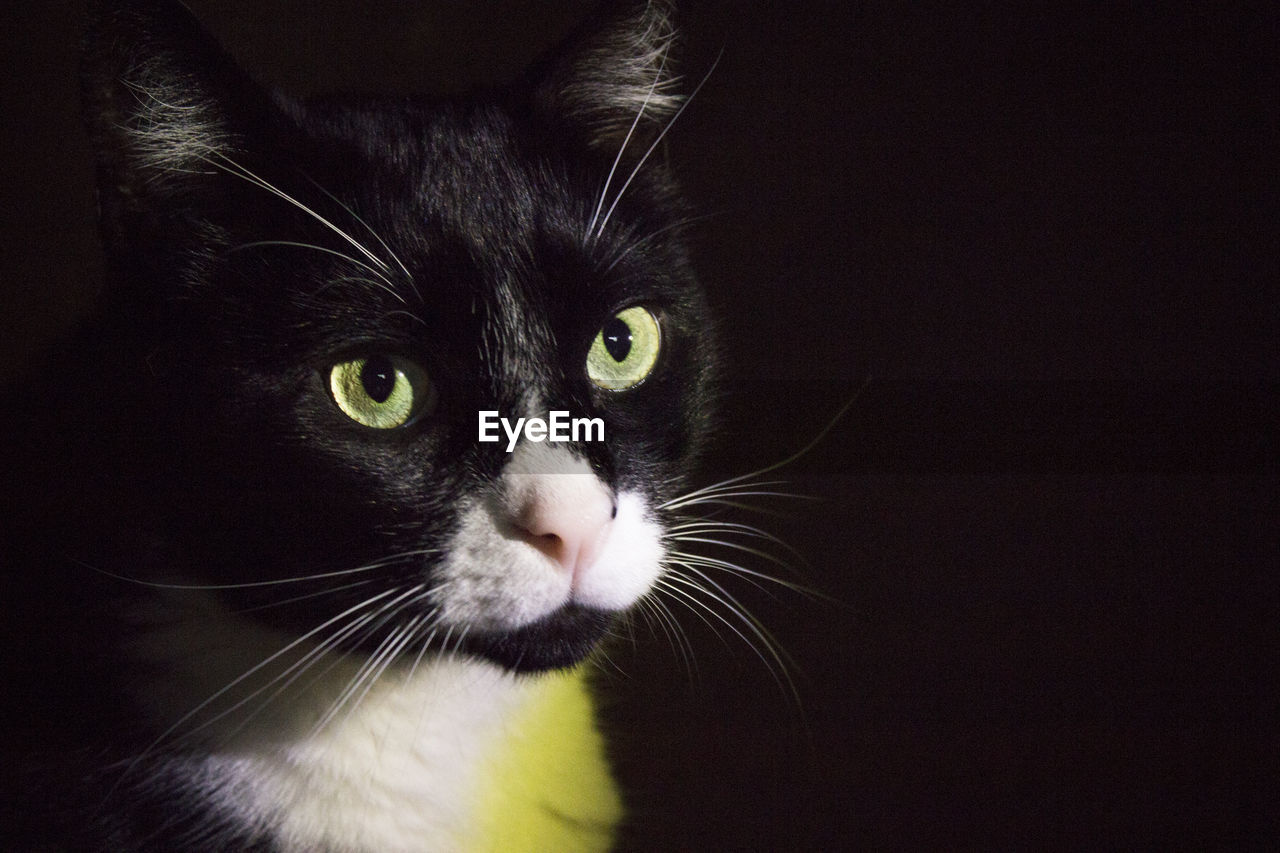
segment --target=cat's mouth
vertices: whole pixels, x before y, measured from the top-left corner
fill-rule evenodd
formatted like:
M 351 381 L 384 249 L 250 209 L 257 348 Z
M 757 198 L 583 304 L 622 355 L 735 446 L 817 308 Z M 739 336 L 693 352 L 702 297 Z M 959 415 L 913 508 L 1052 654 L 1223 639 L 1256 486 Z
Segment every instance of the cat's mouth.
M 465 644 L 467 650 L 492 661 L 514 672 L 536 672 L 572 666 L 585 660 L 612 625 L 615 613 L 568 602 L 545 616 L 517 628 L 504 631 L 471 635 Z

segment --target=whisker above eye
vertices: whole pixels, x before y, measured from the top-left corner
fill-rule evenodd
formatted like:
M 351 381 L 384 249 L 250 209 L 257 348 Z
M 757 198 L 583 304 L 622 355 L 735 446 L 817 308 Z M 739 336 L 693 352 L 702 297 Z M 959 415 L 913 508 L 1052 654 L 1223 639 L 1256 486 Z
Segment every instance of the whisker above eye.
M 658 70 L 627 132 L 620 146 L 601 190 L 595 210 L 587 229 L 587 241 L 591 240 L 599 235 L 595 232 L 595 227 L 606 199 L 608 191 L 616 171 L 633 135 L 662 79 L 668 57 L 664 50 Z
M 625 248 L 616 255 L 602 273 L 607 275 L 628 255 L 633 251 L 656 241 L 658 237 L 676 230 L 687 228 L 695 224 L 713 218 L 717 213 L 707 213 L 702 215 L 686 217 L 670 223 L 647 234 L 641 238 L 628 242 Z
M 349 234 L 308 206 L 268 181 L 260 177 L 222 152 L 211 148 L 209 152 L 223 162 L 218 162 L 205 155 L 199 155 L 201 159 L 226 172 L 257 186 L 291 204 L 304 212 L 345 240 L 372 263 L 385 271 L 389 270 L 389 266 Z
M 332 287 L 341 284 L 349 283 L 354 284 L 366 284 L 382 290 L 386 290 L 387 286 L 384 279 L 382 281 L 355 275 L 349 276 L 342 276 L 325 283 L 324 285 L 312 292 L 312 296 L 317 296 Z
M 367 264 L 342 252 L 317 245 L 303 242 L 280 240 L 261 240 L 237 245 L 227 250 L 227 252 L 241 251 L 247 249 L 268 246 L 275 246 L 308 249 L 335 256 L 366 270 L 381 280 L 380 288 L 391 295 L 403 304 L 407 305 L 408 301 L 396 290 L 388 278 L 380 272 Z
M 603 234 L 608 222 L 621 199 L 645 163 L 671 128 L 710 78 L 723 55 L 723 49 L 702 79 L 671 117 L 663 128 L 657 135 L 635 166 L 621 188 L 620 188 L 608 210 L 600 221 L 594 232 L 593 237 L 597 238 Z
M 417 288 L 411 274 L 406 266 L 383 238 L 361 217 L 348 205 L 313 179 L 307 176 L 308 181 L 320 191 L 337 204 L 358 223 L 366 229 L 383 248 L 404 274 L 411 287 Z

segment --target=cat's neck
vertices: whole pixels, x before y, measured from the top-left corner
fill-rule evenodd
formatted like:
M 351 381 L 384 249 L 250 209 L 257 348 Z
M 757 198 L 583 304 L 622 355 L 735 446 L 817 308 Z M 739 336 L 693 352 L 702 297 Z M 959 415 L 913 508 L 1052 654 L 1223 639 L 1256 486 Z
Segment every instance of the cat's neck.
M 345 708 L 320 729 L 277 743 L 258 742 L 215 752 L 200 768 L 217 780 L 227 809 L 244 819 L 269 824 L 283 850 L 466 850 L 475 847 L 474 828 L 486 793 L 484 768 L 503 747 L 511 725 L 537 696 L 537 682 L 517 679 L 486 663 L 449 658 L 430 662 L 414 671 L 383 675 L 349 710 Z
M 212 797 L 219 812 L 238 825 L 259 827 L 284 851 L 414 851 L 498 849 L 501 837 L 545 837 L 555 850 L 572 838 L 574 849 L 590 849 L 598 827 L 610 827 L 622 811 L 603 754 L 581 670 L 540 676 L 517 676 L 489 663 L 459 656 L 430 656 L 375 672 L 379 656 L 311 658 L 317 644 L 298 644 L 272 659 L 289 642 L 252 628 L 229 615 L 195 607 L 200 614 L 180 626 L 171 620 L 138 646 L 146 656 L 164 655 L 182 674 L 172 682 L 185 696 L 155 696 L 150 713 L 183 711 L 166 725 L 203 741 L 207 754 L 184 761 L 181 774 Z M 229 684 L 235 686 L 186 720 L 182 716 Z M 234 662 L 239 671 L 212 671 L 198 661 Z

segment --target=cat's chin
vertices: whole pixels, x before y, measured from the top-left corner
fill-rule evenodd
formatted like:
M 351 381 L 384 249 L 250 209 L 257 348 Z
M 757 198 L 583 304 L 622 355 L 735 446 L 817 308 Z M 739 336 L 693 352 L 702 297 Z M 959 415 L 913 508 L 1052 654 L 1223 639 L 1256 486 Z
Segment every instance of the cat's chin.
M 536 621 L 515 629 L 500 633 L 473 635 L 466 644 L 467 650 L 515 672 L 528 673 L 569 667 L 584 661 L 612 625 L 615 613 L 569 603 Z

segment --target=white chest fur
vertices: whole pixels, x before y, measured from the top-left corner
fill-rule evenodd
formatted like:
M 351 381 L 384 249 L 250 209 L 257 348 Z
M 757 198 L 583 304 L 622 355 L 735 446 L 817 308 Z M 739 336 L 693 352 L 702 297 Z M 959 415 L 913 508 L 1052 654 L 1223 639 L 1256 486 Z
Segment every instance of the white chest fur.
M 473 828 L 485 763 L 501 746 L 520 711 L 537 696 L 537 682 L 511 674 L 493 664 L 451 656 L 426 656 L 413 666 L 396 664 L 370 679 L 365 658 L 335 655 L 312 659 L 314 646 L 294 642 L 229 615 L 208 596 L 183 591 L 142 617 L 153 628 L 143 634 L 134 651 L 168 673 L 138 696 L 154 723 L 168 730 L 155 746 L 162 751 L 171 742 L 195 743 L 206 757 L 180 771 L 229 819 L 275 836 L 284 850 L 311 853 L 409 853 L 464 850 Z
M 276 743 L 242 743 L 206 759 L 203 774 L 216 801 L 229 813 L 272 832 L 286 851 L 375 851 L 386 853 L 465 850 L 473 830 L 481 772 L 489 756 L 502 744 L 506 722 L 528 696 L 528 685 L 488 664 L 447 658 L 424 664 L 412 673 L 386 673 L 349 713 L 341 713 L 319 730 Z

